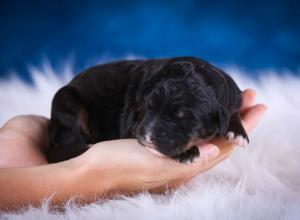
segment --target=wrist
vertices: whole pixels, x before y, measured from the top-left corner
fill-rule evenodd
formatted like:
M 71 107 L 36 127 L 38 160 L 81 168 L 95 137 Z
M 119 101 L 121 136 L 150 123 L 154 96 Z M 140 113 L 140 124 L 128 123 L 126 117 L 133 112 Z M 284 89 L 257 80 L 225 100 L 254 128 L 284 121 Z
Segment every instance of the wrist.
M 113 175 L 113 171 L 104 160 L 100 160 L 102 159 L 97 157 L 95 162 L 92 156 L 89 151 L 79 156 L 70 160 L 66 161 L 68 166 L 70 167 L 70 172 L 74 173 L 72 178 L 75 190 L 74 195 L 79 201 L 88 202 L 92 201 L 98 198 L 104 198 L 110 196 L 114 192 L 117 187 L 117 175 Z

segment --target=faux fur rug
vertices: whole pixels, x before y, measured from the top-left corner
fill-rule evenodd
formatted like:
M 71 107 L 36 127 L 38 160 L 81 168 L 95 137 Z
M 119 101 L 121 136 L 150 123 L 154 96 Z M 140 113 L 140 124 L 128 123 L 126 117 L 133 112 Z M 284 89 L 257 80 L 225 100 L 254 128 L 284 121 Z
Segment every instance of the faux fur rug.
M 300 78 L 284 72 L 280 73 L 264 72 L 259 79 L 254 80 L 247 77 L 245 73 L 236 69 L 227 69 L 242 89 L 249 88 L 254 88 L 257 92 L 258 101 L 267 104 L 269 109 L 264 118 L 254 132 L 250 135 L 251 143 L 247 149 L 236 148 L 232 156 L 224 162 L 207 172 L 196 177 L 187 184 L 174 192 L 169 192 L 164 195 L 153 195 L 146 193 L 142 193 L 133 197 L 122 197 L 108 201 L 102 201 L 81 207 L 77 207 L 70 203 L 66 204 L 66 213 L 49 213 L 46 201 L 41 208 L 29 208 L 18 213 L 7 213 L 0 217 L 4 219 L 118 219 L 126 220 L 143 219 L 205 219 L 262 219 L 266 220 L 287 219 L 300 220 L 300 142 L 299 138 L 300 132 Z M 31 86 L 14 77 L 0 82 L 0 125 L 12 116 L 20 114 L 37 114 L 49 116 L 50 102 L 55 91 L 70 80 L 72 73 L 71 68 L 66 68 L 58 78 L 49 65 L 45 65 L 43 70 L 31 69 L 34 84 Z

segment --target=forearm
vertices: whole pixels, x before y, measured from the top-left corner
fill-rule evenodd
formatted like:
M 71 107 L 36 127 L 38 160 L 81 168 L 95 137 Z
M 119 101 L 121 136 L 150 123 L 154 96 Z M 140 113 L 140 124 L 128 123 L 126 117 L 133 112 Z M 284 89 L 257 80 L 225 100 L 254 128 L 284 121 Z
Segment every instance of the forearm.
M 51 197 L 51 204 L 60 204 L 71 198 L 75 198 L 75 201 L 84 202 L 90 202 L 97 196 L 104 196 L 108 188 L 104 186 L 105 181 L 99 181 L 98 178 L 96 183 L 93 183 L 99 175 L 94 176 L 82 165 L 74 163 L 75 162 L 71 160 L 65 162 L 42 166 L 27 168 L 5 169 L 0 169 L 0 210 L 9 210 L 19 208 L 30 204 L 37 206 L 46 198 Z M 97 184 L 97 188 L 93 185 Z

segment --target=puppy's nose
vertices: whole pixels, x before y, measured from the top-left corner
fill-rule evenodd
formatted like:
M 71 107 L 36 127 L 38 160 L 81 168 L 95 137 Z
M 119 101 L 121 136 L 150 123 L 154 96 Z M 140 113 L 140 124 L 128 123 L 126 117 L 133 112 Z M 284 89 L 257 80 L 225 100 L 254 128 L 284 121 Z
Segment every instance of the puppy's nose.
M 155 139 L 152 133 L 150 132 L 145 135 L 145 139 L 147 143 L 152 143 Z

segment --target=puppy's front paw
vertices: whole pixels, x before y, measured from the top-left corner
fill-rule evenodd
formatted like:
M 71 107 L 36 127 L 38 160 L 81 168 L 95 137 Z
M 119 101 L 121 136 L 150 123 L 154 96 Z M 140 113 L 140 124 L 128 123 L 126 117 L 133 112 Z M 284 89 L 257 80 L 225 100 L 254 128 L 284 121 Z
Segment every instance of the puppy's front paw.
M 243 147 L 247 147 L 247 146 L 249 142 L 247 136 L 239 135 L 241 134 L 236 134 L 232 131 L 228 131 L 230 132 L 227 132 L 226 137 L 229 141 L 236 145 Z
M 186 151 L 173 157 L 172 158 L 177 161 L 181 163 L 192 163 L 198 156 L 199 158 L 200 153 L 198 148 L 197 146 L 193 146 L 193 147 Z

